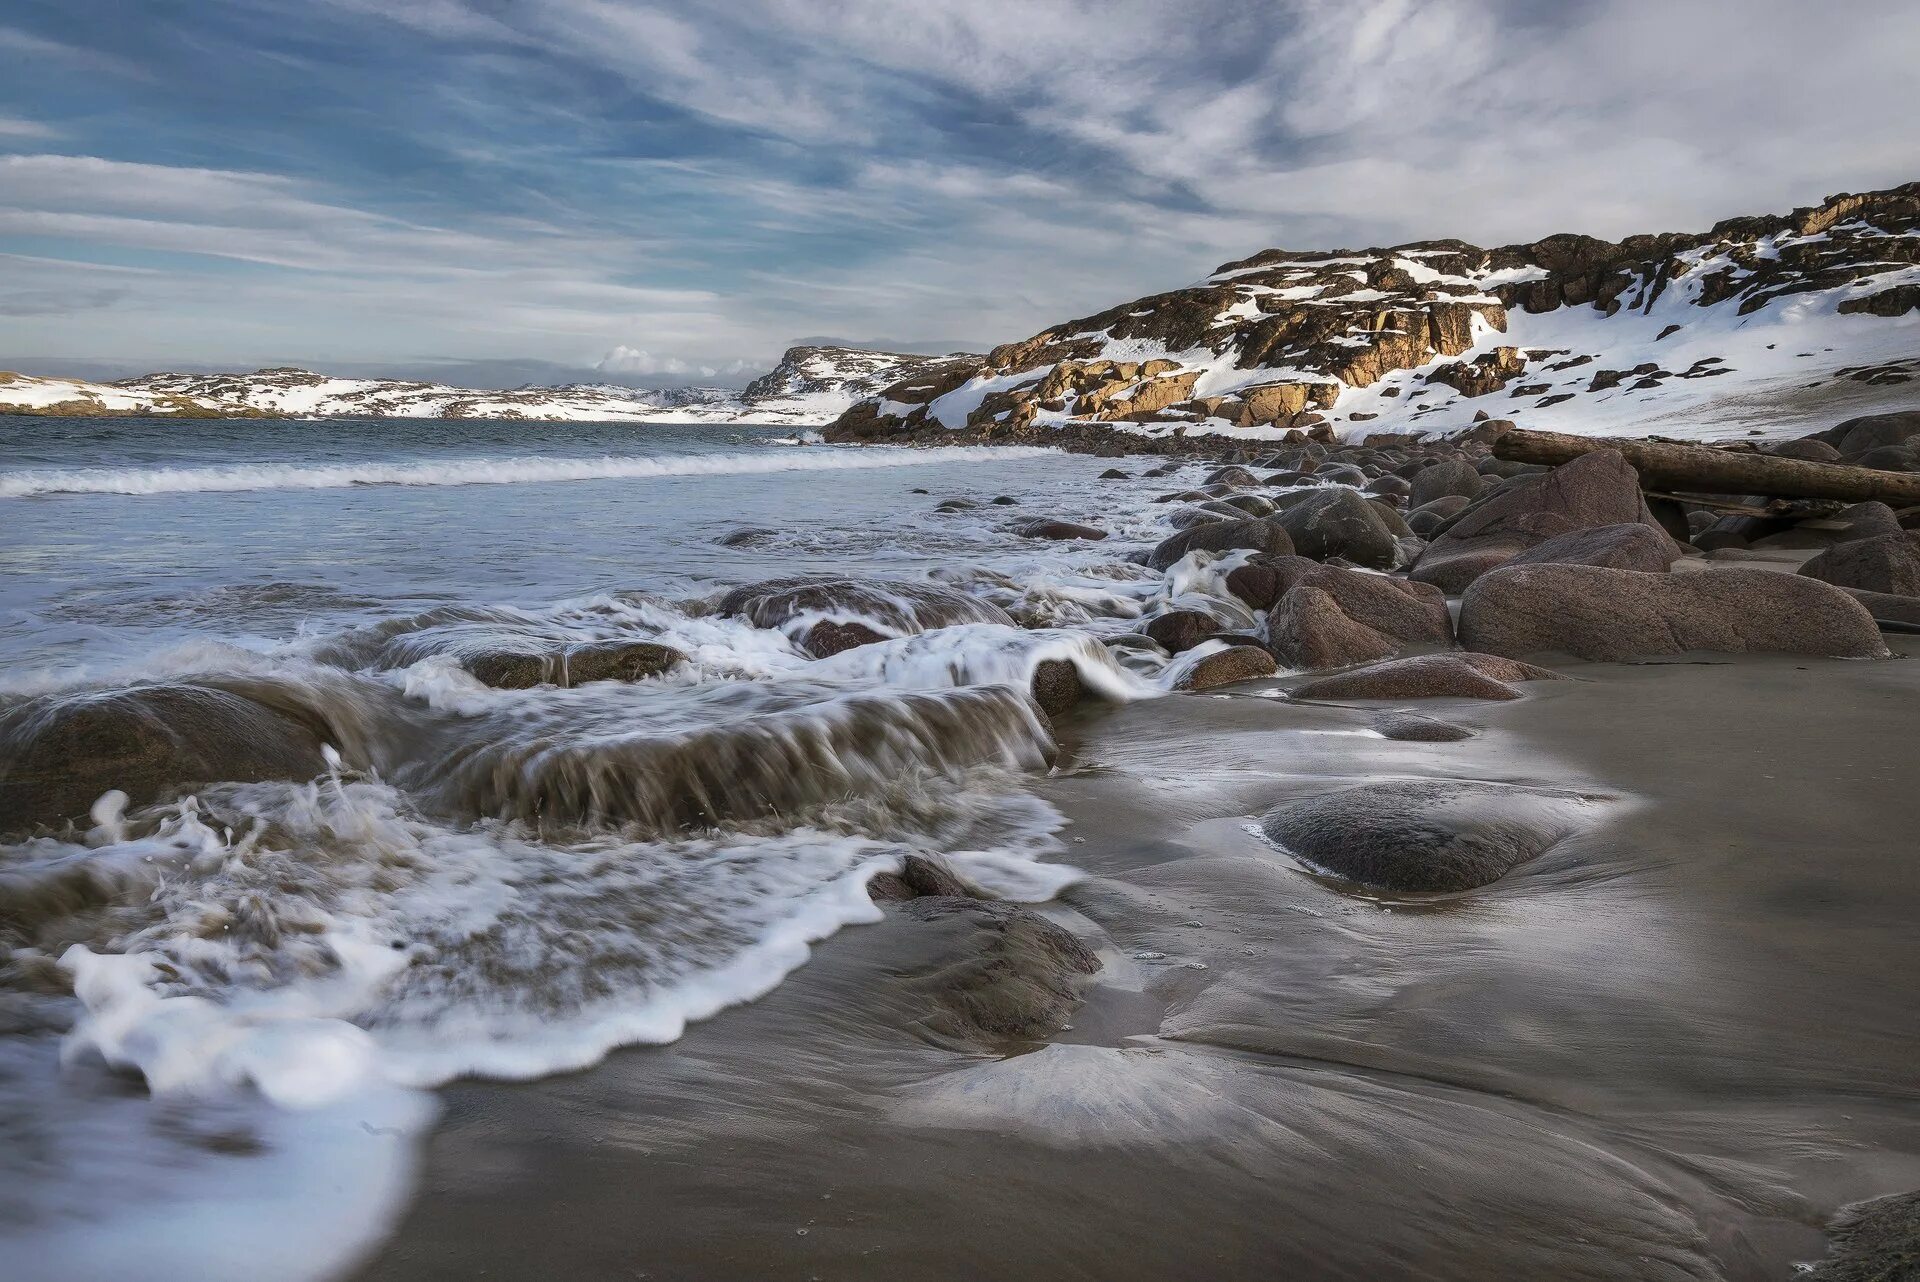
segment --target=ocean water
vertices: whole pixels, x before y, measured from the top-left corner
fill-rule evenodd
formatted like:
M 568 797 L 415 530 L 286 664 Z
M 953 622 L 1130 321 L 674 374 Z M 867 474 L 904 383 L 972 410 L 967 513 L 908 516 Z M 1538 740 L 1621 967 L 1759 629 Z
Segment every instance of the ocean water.
M 1098 480 L 1108 461 L 1031 449 L 866 450 L 804 443 L 783 429 L 437 421 L 213 422 L 0 418 L 0 714 L 128 686 L 184 682 L 267 702 L 326 728 L 308 779 L 210 782 L 192 795 L 141 808 L 106 795 L 85 830 L 0 846 L 0 1180 L 24 1195 L 0 1213 L 0 1276 L 23 1278 L 328 1276 L 371 1247 L 403 1205 L 415 1145 L 434 1115 L 432 1087 L 466 1075 L 519 1080 L 590 1065 L 619 1046 L 674 1041 L 687 1024 L 769 991 L 835 930 L 878 918 L 864 883 L 914 853 L 936 853 L 981 886 L 1012 899 L 1045 900 L 1077 876 L 1062 856 L 1059 816 L 1024 787 L 1052 761 L 1050 728 L 1025 691 L 1041 662 L 1071 662 L 1087 689 L 1114 701 L 1154 697 L 1176 674 L 1144 652 L 1122 667 L 1099 642 L 1168 600 L 1191 596 L 1223 611 L 1216 564 L 1153 574 L 1125 557 L 1167 533 L 1147 499 L 1168 480 Z M 687 662 L 641 682 L 490 690 L 466 672 L 477 656 L 640 639 L 673 646 Z M 762 623 L 715 607 L 726 588 L 800 574 L 883 581 Z M 1021 539 L 1014 527 L 1040 515 L 1109 527 L 1104 543 Z M 805 647 L 817 624 L 864 623 L 887 639 L 822 658 Z

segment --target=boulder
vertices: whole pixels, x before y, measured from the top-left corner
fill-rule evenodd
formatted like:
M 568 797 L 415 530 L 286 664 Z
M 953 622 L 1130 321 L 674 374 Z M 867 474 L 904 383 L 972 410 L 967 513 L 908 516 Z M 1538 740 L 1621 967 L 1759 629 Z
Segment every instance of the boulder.
M 1458 892 L 1489 884 L 1578 830 L 1591 799 L 1570 792 L 1470 781 L 1386 780 L 1285 803 L 1268 812 L 1260 822 L 1267 838 L 1310 864 L 1352 881 L 1397 892 Z
M 1505 564 L 1586 564 L 1653 573 L 1665 572 L 1680 555 L 1680 548 L 1662 529 L 1638 523 L 1625 523 L 1572 531 L 1547 540 L 1510 558 Z
M 1175 689 L 1195 691 L 1272 676 L 1278 669 L 1273 655 L 1263 648 L 1241 644 L 1208 654 L 1181 673 L 1175 683 Z
M 934 858 L 907 854 L 898 873 L 878 873 L 868 881 L 868 895 L 874 902 L 899 902 L 927 896 L 969 896 L 972 892 L 944 863 Z
M 1375 507 L 1353 489 L 1334 487 L 1310 493 L 1274 518 L 1284 527 L 1292 542 L 1291 550 L 1318 561 L 1338 556 L 1360 565 L 1386 569 L 1394 566 L 1397 552 L 1396 535 Z
M 1391 655 L 1399 648 L 1394 640 L 1345 614 L 1333 596 L 1320 588 L 1302 585 L 1288 590 L 1269 616 L 1269 643 L 1276 658 L 1297 670 L 1345 666 Z
M 686 656 L 670 646 L 646 641 L 610 641 L 584 643 L 553 652 L 492 651 L 465 657 L 462 666 L 481 683 L 497 689 L 524 689 L 542 685 L 573 687 L 597 681 L 636 681 L 660 675 L 685 661 Z
M 1570 531 L 1627 523 L 1644 524 L 1666 537 L 1641 495 L 1637 473 L 1617 451 L 1596 449 L 1542 475 L 1507 486 L 1475 502 L 1439 531 L 1411 571 L 1411 577 L 1455 594 L 1489 570 L 1517 554 Z
M 1849 420 L 1823 433 L 1816 434 L 1816 439 L 1825 439 L 1837 449 L 1842 458 L 1856 462 L 1864 455 L 1881 448 L 1901 446 L 1920 436 L 1920 409 L 1864 416 Z
M 1442 461 L 1419 471 L 1410 479 L 1409 506 L 1418 509 L 1440 498 L 1457 497 L 1468 500 L 1478 496 L 1485 485 L 1485 480 L 1473 464 L 1462 458 Z
M 1229 593 L 1255 611 L 1266 611 L 1276 604 L 1283 590 L 1280 573 L 1274 567 L 1256 562 L 1234 568 L 1226 577 L 1225 585 Z
M 1047 540 L 1101 540 L 1108 537 L 1107 530 L 1057 519 L 1039 519 L 1022 523 L 1015 531 L 1020 537 Z
M 0 831 L 16 832 L 83 819 L 103 793 L 118 789 L 136 806 L 166 800 L 193 787 L 211 783 L 310 779 L 327 769 L 321 749 L 335 736 L 318 714 L 208 684 L 169 683 L 39 697 L 17 704 L 0 716 Z
M 1129 473 L 1116 468 L 1109 468 L 1099 474 L 1097 479 L 1106 480 L 1124 480 L 1131 479 Z M 1164 474 L 1162 469 L 1154 469 L 1142 475 L 1152 476 Z
M 1431 586 L 1340 567 L 1318 564 L 1302 557 L 1271 558 L 1266 566 L 1275 572 L 1281 596 L 1268 618 L 1269 641 L 1279 659 L 1298 670 L 1344 665 L 1385 657 L 1411 645 L 1449 645 L 1454 635 L 1445 597 Z
M 1171 654 L 1177 654 L 1192 649 L 1218 631 L 1218 625 L 1212 617 L 1196 610 L 1176 609 L 1160 614 L 1148 622 L 1145 629 L 1146 634 Z
M 1237 465 L 1230 465 L 1218 469 L 1210 473 L 1203 481 L 1202 485 L 1220 485 L 1236 487 L 1249 487 L 1257 485 L 1259 481 L 1255 474 L 1245 467 Z
M 1912 533 L 1897 529 L 1892 532 L 1839 543 L 1812 557 L 1801 567 L 1800 574 L 1840 587 L 1898 596 L 1920 597 L 1920 543 Z
M 1422 655 L 1373 663 L 1350 671 L 1310 681 L 1291 690 L 1292 697 L 1306 699 L 1380 699 L 1469 698 L 1507 701 L 1521 697 L 1509 682 L 1564 679 L 1558 673 L 1511 659 L 1469 651 Z
M 1407 513 L 1405 521 L 1411 533 L 1424 538 L 1430 538 L 1436 534 L 1448 518 L 1455 516 L 1467 506 L 1470 500 L 1461 496 L 1451 495 L 1431 500 Z
M 1462 600 L 1459 623 L 1460 642 L 1472 650 L 1512 657 L 1551 651 L 1602 661 L 1699 651 L 1733 652 L 1766 651 L 1841 657 L 1883 657 L 1888 653 L 1870 613 L 1844 591 L 1809 577 L 1763 570 L 1731 568 L 1675 574 L 1652 574 L 1597 566 L 1555 564 L 1503 567 L 1474 582 Z
M 1220 520 L 1184 530 L 1163 541 L 1148 554 L 1147 564 L 1153 569 L 1166 570 L 1191 551 L 1202 550 L 1217 552 L 1244 549 L 1281 555 L 1292 554 L 1293 545 L 1286 529 L 1273 521 L 1262 519 Z
M 1075 664 L 1065 659 L 1048 659 L 1037 664 L 1030 683 L 1031 693 L 1036 703 L 1051 717 L 1065 714 L 1076 705 L 1084 692 L 1084 687 Z

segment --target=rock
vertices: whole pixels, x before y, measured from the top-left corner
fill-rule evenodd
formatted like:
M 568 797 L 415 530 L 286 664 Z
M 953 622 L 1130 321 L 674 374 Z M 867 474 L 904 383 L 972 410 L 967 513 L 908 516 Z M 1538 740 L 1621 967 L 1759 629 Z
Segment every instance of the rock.
M 1051 540 L 1101 540 L 1109 537 L 1106 530 L 1061 520 L 1041 519 L 1024 523 L 1016 528 L 1016 533 L 1023 538 Z
M 851 649 L 888 640 L 887 635 L 862 622 L 828 620 L 813 624 L 797 639 L 800 648 L 814 658 L 828 658 Z
M 636 681 L 657 676 L 686 661 L 686 656 L 670 646 L 645 641 L 625 642 L 610 641 L 579 644 L 557 652 L 494 651 L 464 658 L 463 667 L 481 683 L 497 689 L 525 689 L 547 684 L 569 687 L 605 680 Z
M 1899 596 L 1843 587 L 1845 592 L 1866 607 L 1881 628 L 1911 633 L 1920 631 L 1920 597 Z
M 1195 610 L 1176 609 L 1160 614 L 1148 622 L 1145 629 L 1146 634 L 1171 654 L 1177 654 L 1192 649 L 1217 631 L 1219 626 L 1210 616 Z
M 1220 503 L 1248 516 L 1263 517 L 1273 514 L 1276 508 L 1272 501 L 1258 494 L 1247 493 L 1227 496 Z
M 1037 664 L 1029 687 L 1035 701 L 1050 717 L 1063 715 L 1076 705 L 1085 691 L 1077 668 L 1071 661 L 1060 659 L 1048 659 Z
M 168 683 L 31 698 L 0 714 L 0 831 L 15 832 L 85 819 L 94 803 L 109 790 L 121 790 L 135 807 L 165 800 L 196 786 L 211 783 L 310 779 L 327 769 L 321 750 L 335 735 L 318 713 L 208 684 Z
M 1505 565 L 1562 563 L 1596 565 L 1653 573 L 1665 572 L 1680 555 L 1680 548 L 1662 529 L 1638 523 L 1625 523 L 1573 531 L 1550 539 L 1510 558 Z
M 1838 449 L 1824 441 L 1808 439 L 1797 439 L 1767 443 L 1759 446 L 1761 452 L 1777 456 L 1820 462 L 1839 462 L 1843 457 Z
M 776 531 L 764 528 L 750 527 L 733 530 L 716 541 L 720 546 L 737 547 L 754 546 L 776 535 Z
M 968 1044 L 996 1046 L 1012 1041 L 1031 1041 L 1057 1033 L 1079 1000 L 1080 986 L 1101 968 L 1095 955 L 1068 931 L 1030 910 L 1006 903 L 952 895 L 933 895 L 910 898 L 899 909 L 912 917 L 967 937 L 954 956 L 931 970 L 914 984 L 928 999 L 927 1027 L 938 1035 Z
M 1733 652 L 1766 651 L 1842 657 L 1884 657 L 1887 651 L 1868 611 L 1842 590 L 1808 577 L 1761 570 L 1731 568 L 1675 574 L 1651 574 L 1592 565 L 1518 565 L 1493 571 L 1472 584 L 1462 600 L 1459 624 L 1460 641 L 1471 650 L 1512 657 L 1551 651 L 1602 661 L 1699 651 Z
M 1480 495 L 1486 481 L 1473 465 L 1463 458 L 1446 460 L 1421 470 L 1410 479 L 1409 505 L 1417 510 L 1441 498 L 1456 497 L 1469 500 Z
M 1228 573 L 1225 583 L 1228 592 L 1255 611 L 1264 611 L 1276 604 L 1283 590 L 1280 573 L 1273 567 L 1255 562 L 1238 567 Z
M 1149 554 L 1147 564 L 1153 569 L 1164 570 L 1175 564 L 1190 551 L 1201 550 L 1218 552 L 1240 549 L 1283 555 L 1293 553 L 1293 545 L 1286 529 L 1275 522 L 1263 519 L 1244 519 L 1235 521 L 1223 520 L 1182 531 L 1161 542 Z
M 1457 514 L 1468 506 L 1469 500 L 1461 496 L 1453 495 L 1434 499 L 1410 511 L 1405 518 L 1409 530 L 1417 536 L 1430 538 L 1438 532 L 1447 519 Z
M 1435 587 L 1336 566 L 1321 565 L 1301 557 L 1273 558 L 1268 564 L 1277 576 L 1282 597 L 1267 619 L 1270 644 L 1280 660 L 1297 669 L 1339 666 L 1385 657 L 1411 645 L 1449 645 L 1454 635 L 1445 598 Z M 1294 593 L 1309 590 L 1328 599 L 1323 601 L 1310 596 L 1290 601 Z
M 1920 597 L 1920 544 L 1913 535 L 1896 527 L 1895 532 L 1839 543 L 1814 556 L 1801 567 L 1800 574 L 1837 586 L 1896 596 Z
M 1287 531 L 1294 551 L 1318 561 L 1337 555 L 1357 564 L 1386 569 L 1395 565 L 1396 537 L 1376 509 L 1352 489 L 1341 487 L 1312 492 L 1275 518 Z
M 1116 468 L 1110 468 L 1099 474 L 1098 480 L 1126 480 L 1131 479 L 1129 473 Z M 1165 474 L 1161 469 L 1154 469 L 1144 474 L 1149 476 Z
M 1876 449 L 1904 445 L 1920 434 L 1920 409 L 1865 416 L 1849 420 L 1824 433 L 1816 434 L 1816 438 L 1831 437 L 1830 441 L 1842 458 L 1853 461 Z
M 1407 481 L 1397 476 L 1386 475 L 1372 479 L 1362 488 L 1369 493 L 1386 496 L 1408 496 L 1411 492 L 1411 487 Z
M 1395 654 L 1398 648 L 1396 642 L 1344 613 L 1332 595 L 1318 587 L 1302 586 L 1289 589 L 1269 616 L 1270 647 L 1280 661 L 1297 670 L 1345 666 Z
M 1878 470 L 1905 472 L 1920 471 L 1920 451 L 1910 442 L 1902 445 L 1885 446 L 1864 452 L 1850 460 L 1853 465 Z
M 1859 1203 L 1845 1208 L 1831 1225 L 1829 1254 L 1800 1275 L 1809 1282 L 1911 1282 L 1920 1276 L 1920 1190 Z
M 1471 652 L 1449 652 L 1376 662 L 1354 670 L 1310 681 L 1289 691 L 1292 697 L 1306 699 L 1417 699 L 1446 697 L 1503 700 L 1519 699 L 1520 695 L 1508 682 L 1565 679 L 1550 670 L 1494 655 Z
M 1182 673 L 1176 682 L 1175 689 L 1194 691 L 1272 676 L 1277 670 L 1275 659 L 1266 649 L 1253 646 L 1232 646 L 1205 656 Z
M 1591 799 L 1567 792 L 1469 781 L 1389 780 L 1296 800 L 1274 808 L 1260 820 L 1267 838 L 1314 866 L 1362 884 L 1400 892 L 1458 892 L 1490 884 L 1576 831 Z
M 1373 728 L 1384 737 L 1391 740 L 1418 742 L 1450 742 L 1463 740 L 1473 737 L 1473 732 L 1464 727 L 1433 719 L 1403 714 L 1383 716 L 1375 721 Z
M 1220 468 L 1212 472 L 1202 481 L 1202 485 L 1222 485 L 1236 487 L 1250 487 L 1258 485 L 1259 481 L 1255 474 L 1243 466 L 1234 465 Z
M 1411 577 L 1455 594 L 1484 573 L 1517 554 L 1569 531 L 1627 523 L 1645 524 L 1666 538 L 1642 498 L 1637 473 L 1617 451 L 1596 449 L 1537 477 L 1499 490 L 1471 505 L 1438 533 L 1411 572 Z
M 931 857 L 906 855 L 900 873 L 878 873 L 868 881 L 868 896 L 876 902 L 899 902 L 927 896 L 949 896 L 966 897 L 973 893 L 944 863 Z
M 1013 506 L 1017 505 L 1017 500 L 1011 496 L 1001 495 L 990 500 L 992 505 L 1003 506 Z
M 949 513 L 970 510 L 977 506 L 973 501 L 960 499 L 948 499 L 937 504 L 935 508 L 936 512 Z
M 808 615 L 831 616 L 839 621 L 860 620 L 878 637 L 910 635 L 937 628 L 970 623 L 994 623 L 1012 626 L 1014 621 L 998 607 L 942 585 L 894 580 L 818 577 L 792 577 L 739 586 L 722 595 L 715 607 L 717 613 L 743 617 L 759 628 L 781 628 L 806 622 Z

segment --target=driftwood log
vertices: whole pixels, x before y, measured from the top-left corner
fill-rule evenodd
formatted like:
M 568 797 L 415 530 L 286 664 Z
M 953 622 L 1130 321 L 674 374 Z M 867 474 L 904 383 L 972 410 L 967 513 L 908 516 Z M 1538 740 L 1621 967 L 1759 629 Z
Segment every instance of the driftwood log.
M 1715 494 L 1768 495 L 1858 502 L 1876 499 L 1896 508 L 1920 504 L 1920 474 L 1895 472 L 1666 441 L 1588 437 L 1512 428 L 1497 438 L 1492 446 L 1495 457 L 1523 463 L 1558 465 L 1595 450 L 1617 450 L 1639 473 L 1643 488 L 1667 492 L 1694 491 Z

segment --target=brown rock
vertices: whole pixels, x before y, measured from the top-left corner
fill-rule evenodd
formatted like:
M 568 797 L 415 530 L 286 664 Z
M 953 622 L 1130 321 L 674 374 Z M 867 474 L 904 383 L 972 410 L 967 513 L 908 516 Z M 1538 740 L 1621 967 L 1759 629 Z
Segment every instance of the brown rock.
M 1057 540 L 1101 540 L 1109 537 L 1106 530 L 1061 520 L 1041 519 L 1027 522 L 1017 527 L 1016 532 L 1021 537 L 1032 539 Z
M 1293 697 L 1307 699 L 1386 699 L 1465 698 L 1509 700 L 1521 697 L 1508 682 L 1565 679 L 1548 669 L 1493 655 L 1470 652 L 1450 652 L 1376 662 L 1354 670 L 1310 681 L 1289 691 Z
M 1562 563 L 1596 565 L 1653 573 L 1665 572 L 1680 555 L 1680 549 L 1663 530 L 1638 523 L 1625 523 L 1573 531 L 1550 539 L 1510 558 L 1506 565 Z
M 1145 629 L 1147 635 L 1173 655 L 1194 648 L 1219 630 L 1215 620 L 1200 611 L 1179 609 L 1165 612 L 1149 621 Z
M 1177 689 L 1195 691 L 1272 676 L 1278 668 L 1272 655 L 1260 647 L 1235 646 L 1207 655 L 1182 673 L 1176 684 Z
M 1808 560 L 1800 569 L 1801 574 L 1841 587 L 1897 596 L 1920 597 L 1920 544 L 1912 533 L 1897 530 L 1891 533 L 1839 543 Z
M 1868 610 L 1840 589 L 1804 576 L 1734 568 L 1676 574 L 1650 574 L 1591 565 L 1522 565 L 1495 570 L 1472 584 L 1462 601 L 1459 628 L 1462 643 L 1474 650 L 1513 657 L 1552 651 L 1602 661 L 1699 651 L 1735 652 L 1768 651 L 1841 657 L 1885 657 L 1887 650 Z

